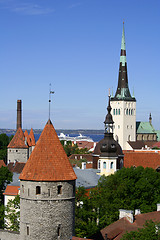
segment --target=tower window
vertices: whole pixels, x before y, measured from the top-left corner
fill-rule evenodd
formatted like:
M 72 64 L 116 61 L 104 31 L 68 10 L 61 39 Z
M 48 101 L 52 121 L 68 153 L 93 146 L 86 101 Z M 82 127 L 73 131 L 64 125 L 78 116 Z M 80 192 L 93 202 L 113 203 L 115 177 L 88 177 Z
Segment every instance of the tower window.
M 118 125 L 118 129 L 120 129 L 120 125 Z
M 103 169 L 106 169 L 106 162 L 103 162 Z
M 59 223 L 57 230 L 57 234 L 59 238 L 60 236 L 60 229 L 61 225 Z
M 120 116 L 120 108 L 118 111 L 118 112 Z
M 22 185 L 22 193 L 24 193 L 24 185 Z
M 118 113 L 116 108 L 116 110 L 116 116 Z
M 113 169 L 113 162 L 111 162 L 110 167 L 110 169 Z
M 50 196 L 50 189 L 48 189 L 48 196 Z
M 113 109 L 113 115 L 115 115 L 115 109 Z
M 30 194 L 30 189 L 28 187 L 28 197 Z
M 36 186 L 36 195 L 41 194 L 41 187 L 40 186 Z
M 27 226 L 27 235 L 29 235 L 29 226 Z
M 57 188 L 58 194 L 62 194 L 62 185 L 59 185 Z
M 128 109 L 126 109 L 126 115 L 128 115 Z
M 129 110 L 129 116 L 130 114 L 130 108 Z

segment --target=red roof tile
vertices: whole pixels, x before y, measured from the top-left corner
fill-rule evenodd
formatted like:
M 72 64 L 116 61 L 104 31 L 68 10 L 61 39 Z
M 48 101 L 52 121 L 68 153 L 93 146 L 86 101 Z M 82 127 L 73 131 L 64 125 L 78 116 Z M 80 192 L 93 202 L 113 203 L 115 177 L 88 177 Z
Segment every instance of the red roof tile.
M 35 147 L 33 152 L 31 154 L 19 178 L 22 180 L 43 181 L 60 181 L 75 180 L 76 176 L 73 169 L 63 148 L 63 147 L 60 142 L 56 132 L 50 120 L 49 119 Z
M 33 146 L 37 145 L 35 143 L 35 139 L 33 129 L 31 128 L 29 136 L 30 137 L 32 146 Z
M 10 195 L 14 196 L 18 195 L 18 192 L 20 187 L 18 186 L 13 186 L 7 185 L 5 192 L 2 194 L 6 195 Z
M 134 222 L 132 223 L 129 222 L 125 217 L 115 222 L 101 230 L 101 233 L 104 239 L 105 239 L 105 235 L 107 234 L 107 239 L 114 239 L 118 240 L 121 239 L 123 234 L 127 231 L 129 231 L 128 232 L 137 230 L 138 228 L 142 228 L 146 221 L 147 220 L 152 220 L 156 222 L 159 221 L 160 217 L 160 211 L 155 211 L 157 212 L 151 212 L 143 214 L 136 215 L 134 218 Z
M 19 127 L 17 131 L 16 132 L 16 133 L 11 141 L 8 146 L 8 148 L 28 148 L 28 147 L 25 143 L 25 139 L 24 134 L 21 128 Z
M 154 169 L 157 169 L 158 166 L 160 166 L 160 154 L 155 152 L 125 152 L 124 155 L 124 167 L 126 167 L 136 166 L 134 167 L 143 166 L 144 168 L 149 167 L 150 167 Z
M 29 136 L 27 130 L 25 130 L 24 134 L 25 140 L 26 140 L 29 147 L 32 146 L 31 143 L 30 137 Z
M 21 162 L 16 162 L 15 166 L 13 167 L 12 172 L 21 173 L 25 165 L 25 163 Z
M 0 169 L 2 166 L 6 167 L 6 165 L 3 160 L 0 160 Z

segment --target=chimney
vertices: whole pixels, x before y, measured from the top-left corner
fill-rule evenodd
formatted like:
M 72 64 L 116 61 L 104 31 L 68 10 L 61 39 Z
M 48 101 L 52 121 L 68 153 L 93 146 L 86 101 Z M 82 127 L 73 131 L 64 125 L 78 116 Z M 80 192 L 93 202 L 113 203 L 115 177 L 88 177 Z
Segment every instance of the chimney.
M 20 126 L 22 129 L 22 101 L 21 100 L 17 100 L 17 130 Z
M 160 211 L 160 203 L 158 203 L 157 206 L 157 211 Z
M 135 209 L 135 215 L 137 215 L 141 214 L 141 210 L 139 209 Z
M 133 211 L 131 210 L 119 209 L 119 219 L 126 217 L 129 222 L 132 223 L 133 223 L 134 218 L 133 215 Z

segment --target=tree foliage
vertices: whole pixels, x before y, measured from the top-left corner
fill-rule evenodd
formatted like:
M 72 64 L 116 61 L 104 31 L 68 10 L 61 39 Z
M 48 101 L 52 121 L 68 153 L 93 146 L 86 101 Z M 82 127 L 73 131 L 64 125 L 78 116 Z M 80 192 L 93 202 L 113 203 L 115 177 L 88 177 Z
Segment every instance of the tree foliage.
M 87 194 L 81 190 L 81 194 L 79 194 L 79 189 L 77 189 L 78 198 L 79 199 L 75 201 L 84 201 L 84 204 L 80 207 L 76 206 L 76 232 L 77 236 L 82 237 L 87 237 L 91 236 L 90 233 L 95 234 L 99 228 L 99 230 L 103 228 L 117 220 L 119 216 L 119 209 L 125 209 L 130 210 L 141 209 L 142 213 L 150 212 L 156 210 L 156 206 L 160 201 L 160 174 L 154 170 L 150 168 L 146 168 L 140 167 L 135 168 L 131 167 L 132 168 L 123 168 L 112 175 L 106 177 L 102 176 L 99 181 L 98 185 L 95 189 L 91 190 L 88 197 L 83 195 Z M 84 226 L 92 226 L 88 229 Z
M 89 154 L 89 152 L 87 148 L 79 149 L 77 145 L 77 144 L 72 145 L 72 142 L 70 141 L 67 142 L 67 144 L 64 144 L 64 141 L 61 141 L 61 142 L 66 153 L 68 157 L 72 155 L 73 154 Z
M 20 215 L 20 196 L 18 195 L 13 199 L 15 200 L 9 200 L 7 206 L 5 208 L 5 228 L 9 229 L 11 231 L 19 231 Z
M 143 239 L 148 240 L 160 240 L 160 223 L 153 222 L 151 219 L 150 221 L 146 221 L 145 226 L 144 224 L 144 228 L 141 228 L 136 231 L 132 231 L 123 235 L 122 240 L 145 240 Z
M 0 227 L 2 228 L 4 224 L 4 200 L 3 193 L 8 183 L 9 184 L 12 180 L 12 176 L 13 174 L 9 171 L 7 167 L 3 167 L 3 165 L 0 169 Z
M 9 136 L 7 136 L 7 135 L 3 133 L 4 134 L 0 134 L 0 159 L 4 160 L 6 163 L 7 155 L 7 147 L 9 143 L 13 137 L 13 135 Z

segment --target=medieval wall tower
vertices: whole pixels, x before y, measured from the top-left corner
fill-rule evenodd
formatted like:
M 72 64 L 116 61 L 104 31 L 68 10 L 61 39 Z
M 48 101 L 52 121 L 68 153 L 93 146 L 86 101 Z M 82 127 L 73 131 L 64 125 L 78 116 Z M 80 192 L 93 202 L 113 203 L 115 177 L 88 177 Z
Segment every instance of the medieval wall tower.
M 118 85 L 116 93 L 114 97 L 111 97 L 111 101 L 112 113 L 114 124 L 114 136 L 115 140 L 117 140 L 121 146 L 123 150 L 127 150 L 127 142 L 130 141 L 136 141 L 136 100 L 134 96 L 131 96 L 130 91 L 128 85 L 127 64 L 126 57 L 125 36 L 124 29 L 124 22 L 123 24 L 123 28 L 122 37 L 121 48 L 120 61 L 119 72 Z
M 51 239 L 70 240 L 74 233 L 74 226 L 75 184 L 76 176 L 61 144 L 54 128 L 50 120 L 49 119 L 37 143 L 20 176 L 20 227 L 21 240 L 38 240 Z

